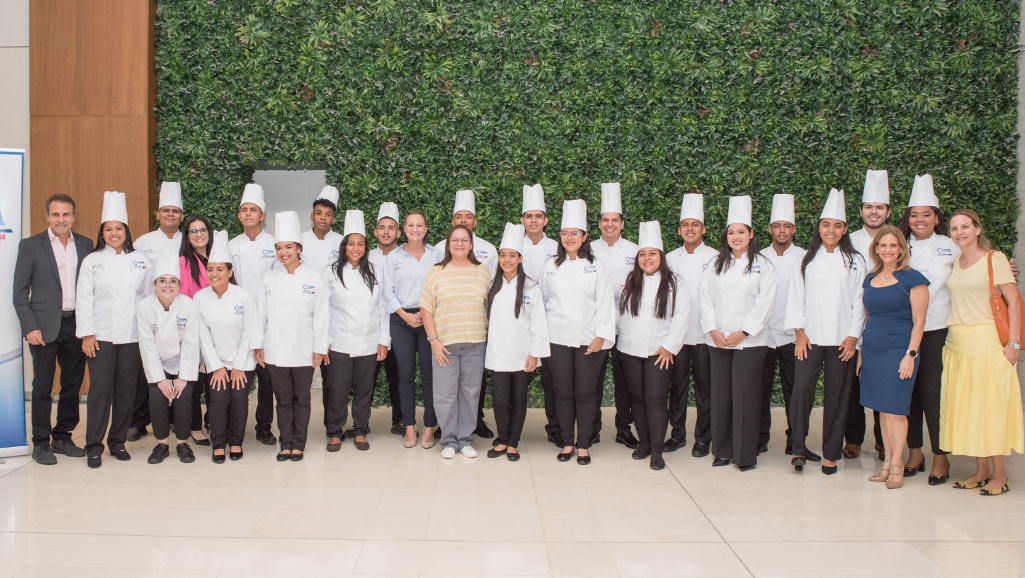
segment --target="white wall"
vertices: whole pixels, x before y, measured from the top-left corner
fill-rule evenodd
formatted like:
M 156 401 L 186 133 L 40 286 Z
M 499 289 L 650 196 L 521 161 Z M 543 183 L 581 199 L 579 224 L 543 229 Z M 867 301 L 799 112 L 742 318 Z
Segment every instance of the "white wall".
M 273 235 L 275 213 L 292 210 L 298 213 L 304 232 L 312 226 L 309 217 L 312 212 L 312 204 L 326 184 L 326 170 L 256 170 L 254 174 L 254 182 L 264 187 L 267 215 L 265 231 Z

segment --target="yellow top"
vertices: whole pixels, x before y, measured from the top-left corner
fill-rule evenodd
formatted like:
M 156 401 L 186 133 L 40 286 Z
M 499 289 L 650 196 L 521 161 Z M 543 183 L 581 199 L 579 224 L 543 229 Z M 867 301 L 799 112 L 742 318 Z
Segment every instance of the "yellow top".
M 433 266 L 426 276 L 422 288 L 420 308 L 433 315 L 438 338 L 444 346 L 454 343 L 480 343 L 487 341 L 487 318 L 485 312 L 485 304 L 491 279 L 487 265 L 475 265 L 465 268 L 457 268 L 449 264 L 443 269 L 440 265 Z
M 989 298 L 991 296 L 986 255 L 967 268 L 962 270 L 960 263 L 963 256 L 958 256 L 955 260 L 947 285 L 951 300 L 951 313 L 946 323 L 948 327 L 954 325 L 982 325 L 995 323 Z M 1001 252 L 994 252 L 992 259 L 994 284 L 998 285 L 1015 282 L 1007 259 Z

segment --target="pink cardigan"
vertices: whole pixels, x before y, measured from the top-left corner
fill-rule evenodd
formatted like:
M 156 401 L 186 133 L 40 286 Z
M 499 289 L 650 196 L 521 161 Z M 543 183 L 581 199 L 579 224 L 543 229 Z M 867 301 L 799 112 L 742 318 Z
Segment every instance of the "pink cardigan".
M 200 290 L 209 286 L 205 270 L 201 271 L 199 276 L 200 280 L 198 286 L 192 277 L 190 264 L 186 257 L 180 255 L 180 268 L 181 276 L 180 293 L 191 298 Z

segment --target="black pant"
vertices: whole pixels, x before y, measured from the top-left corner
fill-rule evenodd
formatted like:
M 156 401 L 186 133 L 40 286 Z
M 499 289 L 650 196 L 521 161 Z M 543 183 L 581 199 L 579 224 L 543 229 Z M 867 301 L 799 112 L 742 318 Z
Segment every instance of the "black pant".
M 364 436 L 368 435 L 376 365 L 376 354 L 355 357 L 341 352 L 329 351 L 330 370 L 325 378 L 323 387 L 329 391 L 329 405 L 325 407 L 328 438 L 342 438 L 348 415 L 348 400 L 350 392 L 353 392 L 352 412 L 356 436 Z
M 478 426 L 484 422 L 484 417 L 485 401 L 487 385 L 487 377 L 486 379 L 487 371 L 482 374 L 478 406 L 478 413 L 477 418 Z
M 712 383 L 711 387 L 713 454 L 716 458 L 727 458 L 739 466 L 753 466 L 757 463 L 758 441 L 761 424 L 762 375 L 767 346 L 756 346 L 739 349 L 709 348 L 711 364 Z
M 257 408 L 255 414 L 255 430 L 259 432 L 263 431 L 270 432 L 274 414 L 273 383 L 270 371 L 266 368 L 257 364 L 255 371 L 257 382 Z
M 385 374 L 388 385 L 389 397 L 389 402 L 391 406 L 391 419 L 392 425 L 402 424 L 402 417 L 401 402 L 399 392 L 398 367 L 394 352 L 394 349 L 390 349 L 384 361 L 377 363 L 377 368 L 384 367 Z
M 856 367 L 856 357 L 844 362 L 840 360 L 838 346 L 812 345 L 807 357 L 795 362 L 795 386 L 792 399 L 793 455 L 798 456 L 805 455 L 807 434 L 809 429 L 810 415 L 814 401 L 819 372 L 823 370 L 823 430 L 822 453 L 825 460 L 836 461 L 841 459 L 852 378 Z
M 229 382 L 218 390 L 211 386 L 209 392 L 207 413 L 210 423 L 210 436 L 212 449 L 224 449 L 226 445 L 241 446 L 243 442 L 248 415 L 249 401 L 249 387 L 252 383 L 255 375 L 255 371 L 245 371 L 246 383 L 240 388 L 235 390 L 230 381 L 230 370 L 228 370 Z
M 79 394 L 86 366 L 86 357 L 82 349 L 82 340 L 76 337 L 76 318 L 72 316 L 62 318 L 59 333 L 54 340 L 43 345 L 30 345 L 34 372 L 31 397 L 32 441 L 34 445 L 49 443 L 52 434 L 53 440 L 69 440 L 80 419 Z M 51 428 L 52 390 L 57 363 L 61 368 L 60 387 L 56 425 Z
M 600 433 L 602 426 L 602 413 L 600 409 L 603 401 L 605 376 L 611 358 L 614 392 L 614 402 L 616 410 L 614 423 L 617 431 L 629 431 L 630 424 L 634 422 L 634 418 L 631 413 L 631 398 L 627 390 L 627 386 L 620 363 L 618 350 L 611 348 L 603 358 L 602 365 L 598 375 L 597 388 L 598 409 L 595 420 L 594 431 Z
M 585 355 L 587 346 L 572 347 L 551 344 L 551 371 L 553 379 L 555 401 L 563 444 L 568 445 L 572 443 L 574 429 L 576 425 L 576 448 L 588 450 L 593 432 L 594 414 L 599 409 L 594 384 L 600 369 L 604 351 Z
M 402 410 L 402 423 L 406 426 L 416 426 L 415 376 L 417 356 L 420 362 L 420 370 L 423 386 L 424 412 L 423 419 L 425 427 L 437 427 L 437 420 L 434 409 L 432 372 L 433 352 L 423 326 L 416 328 L 411 327 L 396 314 L 392 314 L 390 320 L 392 343 L 398 368 L 399 388 Z M 416 313 L 420 309 L 405 309 L 409 313 Z
M 192 431 L 202 431 L 204 423 L 209 424 L 209 417 L 204 418 L 202 411 L 202 403 L 201 394 L 205 395 L 206 404 L 209 412 L 210 387 L 209 386 L 209 374 L 202 372 L 198 374 L 198 379 L 193 390 L 193 397 L 190 426 Z
M 144 430 L 150 424 L 149 405 L 149 397 L 148 380 L 145 374 L 144 370 L 140 364 L 139 370 L 136 382 L 136 390 L 130 427 L 138 428 L 140 430 Z
M 617 356 L 626 384 L 640 444 L 639 449 L 650 450 L 653 457 L 661 457 L 668 427 L 668 413 L 667 398 L 673 371 L 671 367 L 663 369 L 654 364 L 659 356 L 641 358 L 619 352 Z
M 908 421 L 908 433 L 907 437 L 908 447 L 912 449 L 922 448 L 924 444 L 922 425 L 924 420 L 928 427 L 933 455 L 944 455 L 948 453 L 939 448 L 939 423 L 942 363 L 942 350 L 946 340 L 948 329 L 943 329 L 924 332 L 919 351 L 919 367 L 914 384 Z
M 104 450 L 103 439 L 107 434 L 107 444 L 112 453 L 124 448 L 128 430 L 131 424 L 139 373 L 142 365 L 138 343 L 115 344 L 100 340 L 95 356 L 88 363 L 90 386 L 87 403 L 86 451 L 91 455 L 99 455 Z
M 776 366 L 778 362 L 787 426 L 786 431 L 787 447 L 791 447 L 791 432 L 790 417 L 791 399 L 794 386 L 795 370 L 795 343 L 790 343 L 774 348 L 768 348 L 764 360 L 762 378 L 761 425 L 758 442 L 760 447 L 769 444 L 771 425 L 771 403 L 776 371 Z
M 561 438 L 561 432 L 556 408 L 556 404 L 554 390 L 554 382 L 551 370 L 551 357 L 542 359 L 542 364 L 538 371 L 540 372 L 540 377 L 543 393 L 543 400 L 547 423 L 545 427 L 546 432 L 554 436 L 558 442 Z
M 845 439 L 847 443 L 859 446 L 863 444 L 867 428 L 865 414 L 865 408 L 860 403 L 860 378 L 855 372 L 851 379 L 850 394 L 845 429 Z M 873 411 L 874 424 L 873 431 L 876 446 L 883 446 L 879 414 L 879 411 Z
M 310 366 L 294 367 L 286 367 L 267 364 L 267 368 L 270 373 L 275 395 L 280 436 L 280 446 L 282 450 L 295 450 L 304 451 L 306 443 L 311 411 L 311 390 L 314 368 Z
M 670 387 L 669 408 L 669 417 L 672 428 L 671 437 L 680 440 L 686 440 L 686 420 L 691 377 L 693 377 L 697 412 L 694 434 L 695 442 L 711 444 L 711 419 L 710 398 L 711 384 L 709 347 L 703 343 L 695 345 L 684 345 L 679 353 L 675 356 L 674 369 Z
M 186 442 L 191 434 L 193 403 L 192 398 L 196 393 L 196 382 L 189 380 L 179 396 L 170 400 L 162 393 L 156 383 L 148 383 L 148 397 L 149 411 L 152 422 L 154 436 L 157 440 L 168 439 L 170 432 L 170 412 L 172 404 L 174 411 L 174 433 L 178 442 Z M 165 379 L 174 380 L 177 376 L 165 373 Z
M 491 371 L 491 378 L 493 397 L 493 407 L 499 443 L 517 449 L 526 415 L 527 393 L 532 374 L 524 371 L 506 372 Z

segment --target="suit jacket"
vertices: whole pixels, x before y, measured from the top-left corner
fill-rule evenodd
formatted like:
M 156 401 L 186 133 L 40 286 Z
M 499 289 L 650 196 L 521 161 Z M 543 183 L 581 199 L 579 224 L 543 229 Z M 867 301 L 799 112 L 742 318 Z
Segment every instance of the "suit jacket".
M 21 327 L 23 336 L 35 330 L 41 330 L 43 341 L 49 343 L 58 337 L 61 324 L 63 294 L 56 262 L 48 232 L 44 231 L 38 234 L 21 240 L 15 268 L 13 292 L 13 302 Z M 78 260 L 76 268 L 76 281 L 83 259 L 93 250 L 93 241 L 79 234 L 73 234 Z

